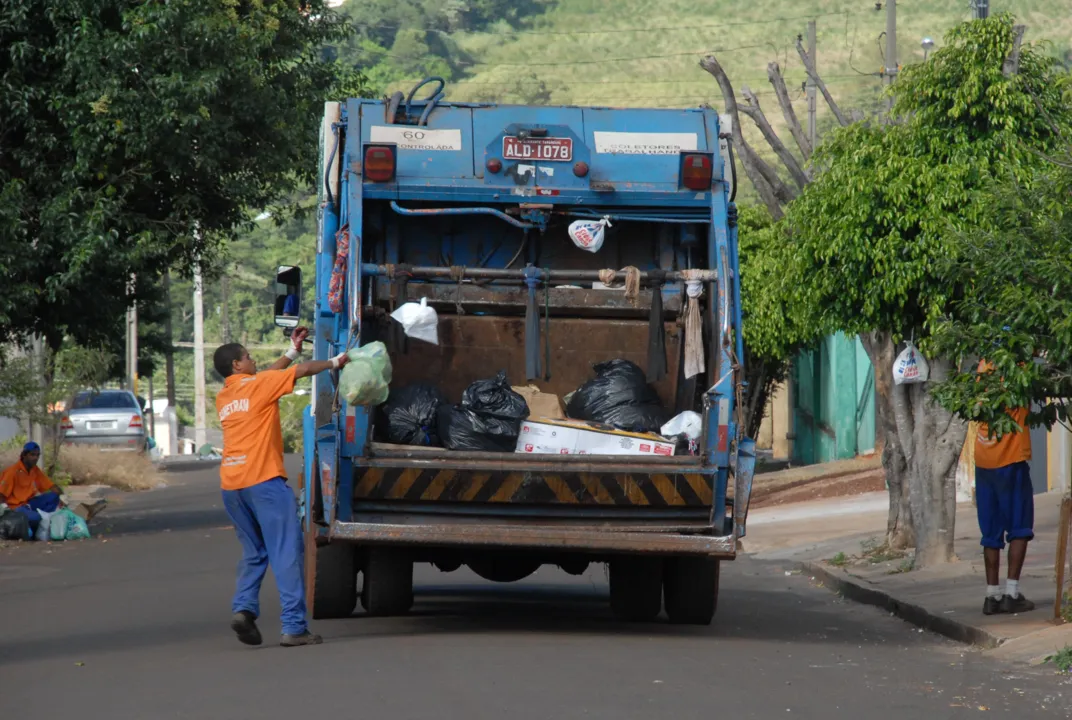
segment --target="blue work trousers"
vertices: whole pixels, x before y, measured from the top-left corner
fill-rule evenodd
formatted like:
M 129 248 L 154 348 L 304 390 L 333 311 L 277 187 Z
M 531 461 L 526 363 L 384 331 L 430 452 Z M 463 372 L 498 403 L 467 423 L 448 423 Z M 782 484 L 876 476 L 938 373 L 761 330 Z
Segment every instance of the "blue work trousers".
M 17 510 L 25 515 L 29 523 L 31 538 L 35 535 L 41 521 L 41 515 L 36 511 L 40 510 L 49 513 L 55 512 L 59 506 L 59 496 L 57 493 L 47 492 L 30 498 L 24 505 L 20 506 Z
M 306 605 L 304 595 L 304 572 L 303 541 L 295 496 L 282 477 L 278 477 L 246 488 L 222 491 L 225 509 L 232 521 L 243 550 L 243 556 L 239 564 L 232 612 L 247 611 L 259 617 L 259 591 L 269 563 L 275 577 L 282 605 L 282 633 L 296 635 L 307 631 Z

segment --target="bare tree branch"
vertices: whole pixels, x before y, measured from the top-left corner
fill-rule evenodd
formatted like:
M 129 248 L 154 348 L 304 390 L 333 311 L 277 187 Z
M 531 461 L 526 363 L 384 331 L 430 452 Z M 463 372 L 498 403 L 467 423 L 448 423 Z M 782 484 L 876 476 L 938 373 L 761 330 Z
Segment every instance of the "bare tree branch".
M 808 184 L 809 179 L 796 159 L 776 134 L 762 110 L 757 96 L 746 86 L 742 86 L 742 93 L 749 104 L 739 108 L 752 119 L 760 130 L 768 144 L 785 166 L 795 183 L 802 189 Z
M 777 62 L 770 62 L 768 66 L 768 77 L 777 97 L 784 118 L 796 143 L 801 151 L 805 161 L 810 158 L 813 149 L 795 113 L 779 66 Z
M 819 75 L 812 61 L 804 47 L 800 38 L 798 37 L 796 43 L 796 47 L 799 55 L 805 67 L 807 74 L 812 81 L 819 89 L 828 105 L 842 127 L 850 124 L 848 120 L 832 97 L 827 88 L 825 83 Z
M 1018 74 L 1022 41 L 1026 30 L 1026 25 L 1015 25 L 1013 29 L 1013 43 L 1009 54 L 1003 64 L 1003 75 L 1008 78 Z
M 726 113 L 730 116 L 732 124 L 732 140 L 748 176 L 759 195 L 775 220 L 780 220 L 784 215 L 782 204 L 777 195 L 773 186 L 767 179 L 767 173 L 777 175 L 744 139 L 741 129 L 740 116 L 736 99 L 732 86 L 724 70 L 714 56 L 707 56 L 700 61 L 700 66 L 715 78 L 719 85 L 724 98 Z M 767 172 L 763 172 L 764 165 Z

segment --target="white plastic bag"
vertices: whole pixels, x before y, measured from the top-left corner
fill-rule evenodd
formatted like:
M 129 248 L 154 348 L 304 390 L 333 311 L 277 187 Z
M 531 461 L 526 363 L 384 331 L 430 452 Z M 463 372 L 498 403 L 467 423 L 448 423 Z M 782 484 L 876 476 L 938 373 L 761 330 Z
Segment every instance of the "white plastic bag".
M 342 369 L 339 381 L 340 390 L 350 405 L 379 405 L 386 401 L 389 394 L 389 385 L 393 375 L 393 369 L 385 344 L 377 341 L 349 351 L 350 362 Z
M 42 510 L 37 510 L 38 513 L 41 519 L 35 534 L 35 540 L 46 542 L 51 539 L 50 532 L 50 519 L 53 514 Z
M 660 428 L 660 434 L 665 437 L 670 438 L 684 434 L 691 440 L 698 440 L 702 431 L 702 418 L 698 413 L 691 411 L 684 411 L 673 418 Z
M 405 303 L 391 314 L 392 318 L 402 324 L 406 336 L 433 344 L 438 345 L 438 335 L 437 331 L 438 319 L 435 309 L 428 306 L 426 298 L 422 298 L 420 303 L 412 302 Z
M 912 342 L 908 342 L 906 348 L 900 353 L 895 362 L 893 369 L 894 381 L 896 385 L 922 383 L 926 382 L 929 378 L 929 365 Z
M 586 220 L 580 220 L 572 222 L 568 229 L 569 235 L 577 247 L 593 253 L 598 252 L 603 244 L 605 237 L 605 228 L 611 224 L 608 218 L 604 218 L 598 221 Z

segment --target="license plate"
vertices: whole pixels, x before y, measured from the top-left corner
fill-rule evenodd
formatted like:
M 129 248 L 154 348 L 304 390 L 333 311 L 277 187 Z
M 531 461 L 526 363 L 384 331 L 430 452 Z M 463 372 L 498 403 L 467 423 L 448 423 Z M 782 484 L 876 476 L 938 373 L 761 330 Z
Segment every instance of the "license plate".
M 93 430 L 104 429 L 113 429 L 116 424 L 112 421 L 88 421 L 87 424 L 87 429 Z
M 530 138 L 523 140 L 508 136 L 503 138 L 503 158 L 507 160 L 533 160 L 567 162 L 572 160 L 573 142 L 571 138 Z

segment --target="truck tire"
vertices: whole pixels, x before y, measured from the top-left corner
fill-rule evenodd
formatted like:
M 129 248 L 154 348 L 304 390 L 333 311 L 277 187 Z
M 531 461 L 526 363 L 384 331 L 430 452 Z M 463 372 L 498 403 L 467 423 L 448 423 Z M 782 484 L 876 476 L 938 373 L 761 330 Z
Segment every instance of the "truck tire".
M 409 553 L 395 548 L 386 548 L 372 547 L 367 550 L 367 556 L 364 568 L 364 580 L 361 596 L 361 604 L 368 614 L 374 616 L 389 616 L 406 614 L 413 606 L 413 563 Z
M 470 558 L 467 562 L 468 567 L 481 578 L 494 582 L 506 583 L 519 581 L 533 574 L 540 567 L 541 563 L 527 558 L 508 555 L 487 555 L 474 558 Z
M 710 625 L 717 608 L 720 575 L 720 563 L 718 559 L 703 557 L 677 557 L 666 560 L 663 580 L 666 610 L 671 624 Z
M 614 560 L 609 563 L 610 601 L 613 614 L 619 619 L 632 622 L 651 622 L 659 615 L 662 604 L 662 586 L 663 564 L 660 558 L 640 556 L 632 556 Z
M 315 547 L 312 613 L 313 619 L 326 619 L 343 618 L 351 616 L 356 606 L 357 600 L 356 574 L 356 547 L 349 543 L 337 542 Z

